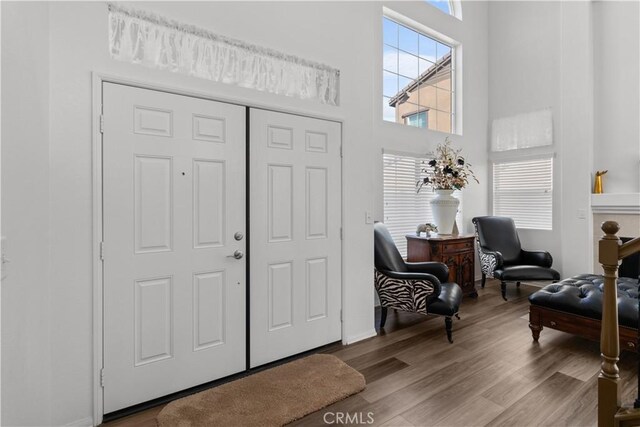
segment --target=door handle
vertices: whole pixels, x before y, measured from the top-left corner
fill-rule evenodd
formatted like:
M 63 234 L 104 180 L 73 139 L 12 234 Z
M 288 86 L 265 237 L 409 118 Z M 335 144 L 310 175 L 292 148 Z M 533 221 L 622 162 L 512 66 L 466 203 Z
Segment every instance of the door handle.
M 241 250 L 236 250 L 232 255 L 228 255 L 227 257 L 232 258 L 239 259 L 243 258 L 244 254 Z

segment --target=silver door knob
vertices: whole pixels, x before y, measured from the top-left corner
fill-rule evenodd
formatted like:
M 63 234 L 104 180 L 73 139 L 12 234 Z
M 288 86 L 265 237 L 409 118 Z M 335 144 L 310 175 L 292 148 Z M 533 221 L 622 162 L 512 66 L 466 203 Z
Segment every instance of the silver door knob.
M 241 250 L 236 250 L 232 255 L 228 255 L 227 257 L 231 257 L 236 259 L 240 259 L 243 258 L 244 254 Z
M 239 241 L 243 239 L 244 237 L 243 233 L 241 232 L 236 232 L 234 235 L 234 239 L 237 241 Z

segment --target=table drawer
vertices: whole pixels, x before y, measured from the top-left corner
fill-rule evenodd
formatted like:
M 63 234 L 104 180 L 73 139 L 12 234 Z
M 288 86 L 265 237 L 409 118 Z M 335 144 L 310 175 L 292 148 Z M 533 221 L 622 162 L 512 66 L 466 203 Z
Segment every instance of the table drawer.
M 442 248 L 443 254 L 453 254 L 466 252 L 473 251 L 473 244 L 472 240 L 467 242 L 445 243 Z

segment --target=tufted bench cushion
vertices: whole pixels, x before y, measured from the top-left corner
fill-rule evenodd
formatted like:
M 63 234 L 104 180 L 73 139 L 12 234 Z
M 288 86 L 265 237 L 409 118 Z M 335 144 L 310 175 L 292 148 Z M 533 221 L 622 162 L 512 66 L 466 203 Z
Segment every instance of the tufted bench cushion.
M 540 333 L 544 326 L 592 339 L 599 340 L 604 279 L 601 275 L 582 274 L 547 286 L 529 296 L 530 305 L 530 327 L 535 341 L 537 341 Z M 618 313 L 622 348 L 635 351 L 637 344 L 638 314 L 638 279 L 620 277 L 617 282 L 618 294 Z
M 582 316 L 600 320 L 602 315 L 602 308 L 603 276 L 587 274 L 582 274 L 546 286 L 529 297 L 530 304 L 553 309 Z M 638 323 L 638 280 L 622 277 L 618 279 L 618 312 L 620 325 L 637 329 Z

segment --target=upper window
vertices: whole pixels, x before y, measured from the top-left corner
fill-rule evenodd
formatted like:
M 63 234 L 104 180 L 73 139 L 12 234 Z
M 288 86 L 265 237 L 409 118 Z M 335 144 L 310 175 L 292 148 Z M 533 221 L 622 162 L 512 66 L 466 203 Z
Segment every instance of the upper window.
M 384 17 L 383 24 L 383 120 L 449 133 L 454 133 L 455 113 L 454 61 L 455 50 L 448 44 Z
M 426 2 L 427 3 L 431 5 L 448 14 L 453 15 L 454 13 L 453 14 L 452 2 L 447 0 L 425 0 Z
M 553 157 L 540 158 L 542 159 L 495 162 L 493 166 L 493 215 L 511 217 L 518 228 L 545 230 L 552 230 L 553 196 Z

